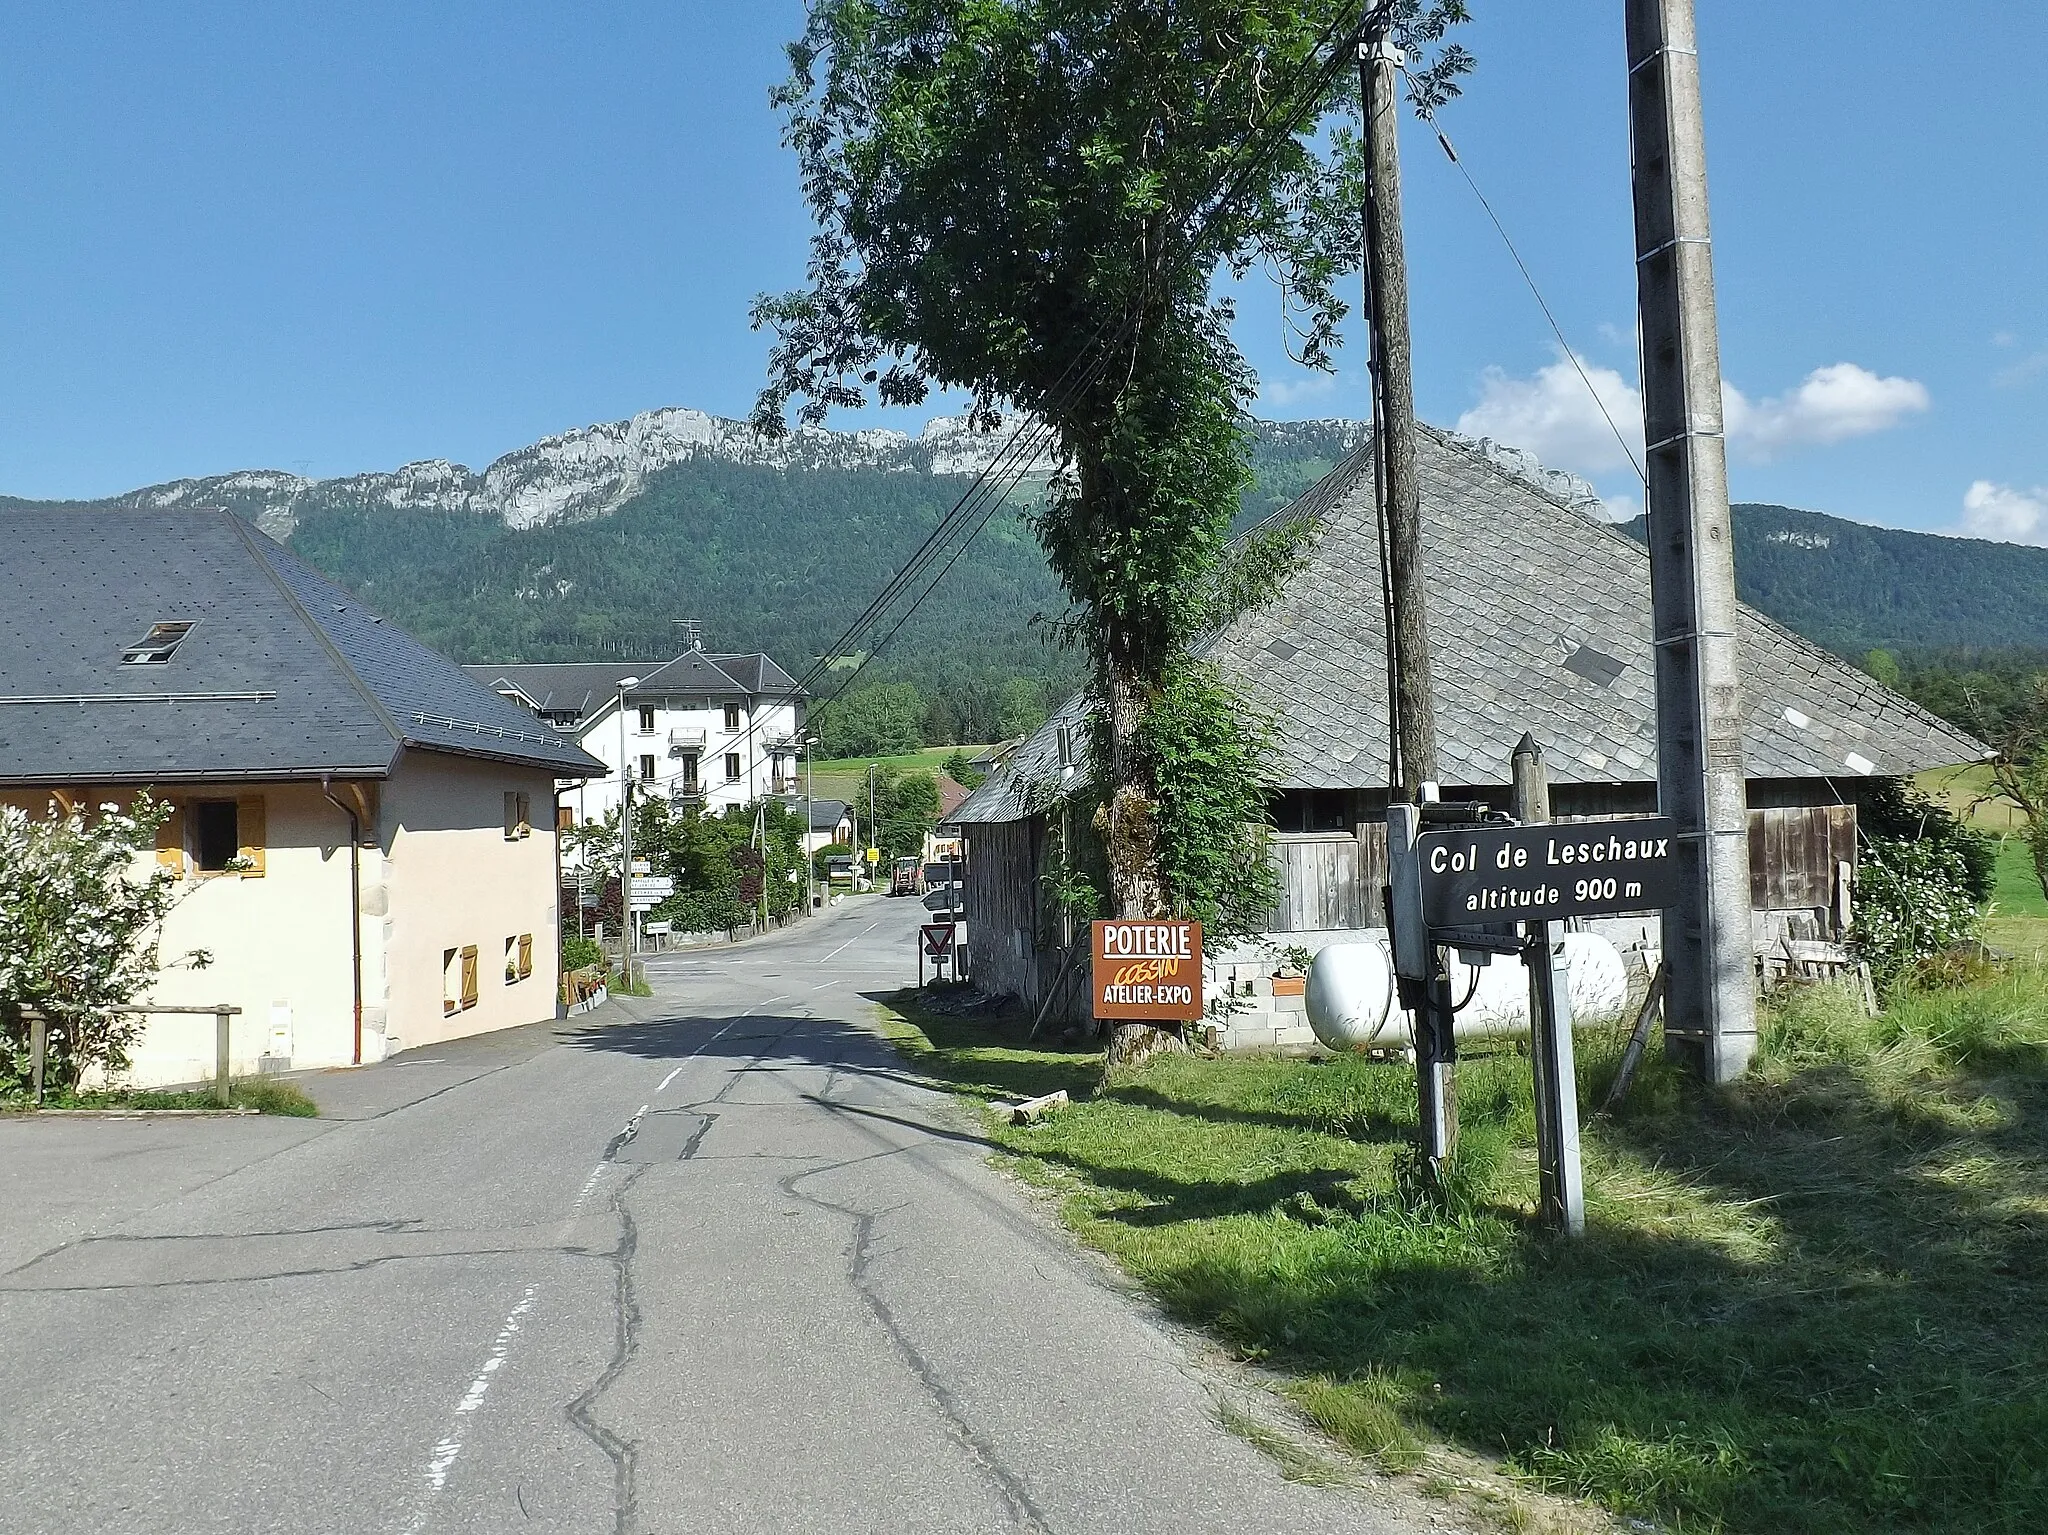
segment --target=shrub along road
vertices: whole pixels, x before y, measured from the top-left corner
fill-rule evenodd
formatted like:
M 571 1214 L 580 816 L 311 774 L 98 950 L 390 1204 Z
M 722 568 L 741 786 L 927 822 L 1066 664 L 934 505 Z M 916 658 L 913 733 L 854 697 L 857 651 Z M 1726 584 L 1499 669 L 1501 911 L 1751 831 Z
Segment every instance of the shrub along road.
M 1446 1513 L 1379 1491 L 1304 1486 L 1220 1422 L 1234 1386 L 1037 1216 L 985 1161 L 986 1145 L 872 1030 L 873 1000 L 910 978 L 916 903 L 873 897 L 752 945 L 657 960 L 652 1001 L 618 1003 L 590 1017 L 416 1052 L 374 1068 L 307 1078 L 320 1120 L 0 1121 L 0 1528 L 45 1531 L 594 1531 L 1386 1531 L 1443 1525 Z

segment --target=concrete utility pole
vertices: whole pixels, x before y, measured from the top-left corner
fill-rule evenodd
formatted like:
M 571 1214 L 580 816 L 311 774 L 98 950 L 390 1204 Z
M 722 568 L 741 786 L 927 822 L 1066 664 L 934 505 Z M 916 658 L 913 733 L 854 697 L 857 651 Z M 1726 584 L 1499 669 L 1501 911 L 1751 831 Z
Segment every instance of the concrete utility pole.
M 1628 61 L 1657 699 L 1660 810 L 1680 826 L 1681 899 L 1662 913 L 1667 1049 L 1712 1083 L 1729 1081 L 1743 1073 L 1754 1054 L 1756 1030 L 1736 604 L 1701 104 L 1693 0 L 1624 0 Z
M 1398 138 L 1400 49 L 1387 31 L 1392 6 L 1383 5 L 1369 21 L 1359 60 L 1366 129 L 1365 288 L 1370 325 L 1376 433 L 1374 449 L 1383 478 L 1391 603 L 1390 630 L 1396 696 L 1390 701 L 1395 715 L 1402 789 L 1410 803 L 1419 800 L 1421 785 L 1438 779 L 1421 517 Z
M 1412 805 L 1435 796 L 1438 774 L 1421 520 L 1398 140 L 1400 48 L 1389 33 L 1392 4 L 1381 4 L 1368 20 L 1358 53 L 1366 148 L 1365 293 L 1371 340 L 1376 465 L 1386 543 L 1391 739 L 1403 798 Z M 1427 1177 L 1436 1181 L 1455 1146 L 1456 1131 L 1454 1005 L 1437 954 L 1424 955 L 1427 979 L 1410 987 L 1403 1004 L 1414 1008 L 1419 1121 L 1417 1146 Z M 1410 846 L 1419 822 L 1403 822 Z M 1390 853 L 1397 828 L 1389 820 Z
M 632 903 L 632 862 L 630 808 L 632 783 L 626 721 L 627 693 L 640 682 L 636 676 L 622 679 L 617 683 L 617 698 L 620 733 L 621 804 L 620 811 L 622 903 L 621 920 L 622 969 L 626 986 L 631 987 L 636 923 Z

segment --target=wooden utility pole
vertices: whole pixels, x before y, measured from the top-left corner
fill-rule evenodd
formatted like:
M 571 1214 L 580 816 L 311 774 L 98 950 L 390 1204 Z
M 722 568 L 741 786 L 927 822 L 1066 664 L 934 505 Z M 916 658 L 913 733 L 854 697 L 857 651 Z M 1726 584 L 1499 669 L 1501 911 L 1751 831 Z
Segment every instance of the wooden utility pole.
M 1366 132 L 1365 262 L 1375 408 L 1375 451 L 1385 492 L 1385 522 L 1391 595 L 1390 638 L 1394 661 L 1394 710 L 1402 789 L 1410 803 L 1419 800 L 1422 783 L 1437 781 L 1437 753 L 1430 676 L 1430 650 L 1419 490 L 1409 314 L 1398 143 L 1400 50 L 1387 31 L 1391 7 L 1383 5 L 1369 22 L 1359 59 Z
M 1400 48 L 1389 33 L 1392 6 L 1383 2 L 1367 20 L 1359 55 L 1366 158 L 1364 265 L 1371 348 L 1377 486 L 1386 545 L 1391 746 L 1403 799 L 1412 805 L 1434 797 L 1438 773 L 1420 503 L 1398 137 Z M 1447 978 L 1433 949 L 1421 957 L 1426 979 L 1408 985 L 1404 1003 L 1413 1009 L 1418 1089 L 1418 1147 L 1426 1177 L 1436 1181 L 1453 1150 L 1456 1136 L 1454 1010 Z M 1403 823 L 1411 840 L 1418 821 Z
M 1524 963 L 1528 969 L 1539 1181 L 1538 1215 L 1544 1224 L 1572 1235 L 1584 1234 L 1584 1203 L 1572 1017 L 1563 922 L 1551 920 L 1525 923 Z M 1527 732 L 1512 753 L 1512 815 L 1525 826 L 1551 821 L 1547 772 L 1540 747 Z
M 1699 75 L 1693 0 L 1624 0 L 1628 60 L 1657 702 L 1660 811 L 1678 822 L 1682 893 L 1662 917 L 1667 1049 L 1712 1083 L 1730 1081 L 1746 1069 L 1754 1053 L 1756 1032 L 1737 618 Z

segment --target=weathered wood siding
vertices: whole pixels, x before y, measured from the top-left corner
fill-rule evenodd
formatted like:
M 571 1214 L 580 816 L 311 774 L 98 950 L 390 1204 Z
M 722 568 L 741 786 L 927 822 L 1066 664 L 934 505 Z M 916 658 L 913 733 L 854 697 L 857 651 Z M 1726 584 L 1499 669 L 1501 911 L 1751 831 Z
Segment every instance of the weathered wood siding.
M 1046 827 L 1042 816 L 1008 823 L 976 823 L 963 828 L 968 847 L 964 886 L 971 973 L 977 987 L 985 993 L 1013 995 L 1035 1014 L 1055 984 L 1061 993 L 1047 1015 L 1049 1022 L 1064 1024 L 1089 1018 L 1085 927 L 1074 936 L 1083 952 L 1069 965 L 1057 917 L 1046 910 L 1040 881 Z
M 1759 910 L 1782 911 L 1830 909 L 1836 904 L 1838 867 L 1844 863 L 1855 866 L 1857 814 L 1853 804 L 1752 810 L 1748 815 L 1752 906 Z
M 1387 878 L 1385 824 L 1365 822 L 1353 832 L 1275 833 L 1271 843 L 1280 886 L 1279 898 L 1269 920 L 1269 932 L 1295 932 L 1384 926 L 1383 893 Z

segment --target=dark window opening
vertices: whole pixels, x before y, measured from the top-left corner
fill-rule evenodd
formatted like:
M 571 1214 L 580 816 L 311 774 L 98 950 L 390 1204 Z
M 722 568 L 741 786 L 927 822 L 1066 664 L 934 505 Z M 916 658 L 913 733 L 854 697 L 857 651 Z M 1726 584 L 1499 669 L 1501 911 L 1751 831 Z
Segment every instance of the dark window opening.
M 725 777 L 727 782 L 737 782 L 741 776 L 741 756 L 737 753 L 728 753 L 725 757 Z
M 652 755 L 642 755 L 639 759 L 639 777 L 644 780 L 651 780 L 655 777 L 656 769 L 656 758 Z
M 193 807 L 193 817 L 196 863 L 201 872 L 221 872 L 227 870 L 229 863 L 239 856 L 240 848 L 238 805 L 233 801 L 199 801 Z
M 683 783 L 689 787 L 695 787 L 698 781 L 699 761 L 697 754 L 685 754 L 681 759 L 682 768 L 681 773 Z
M 639 729 L 641 733 L 652 733 L 656 727 L 656 709 L 652 706 L 640 706 L 639 711 Z
M 741 722 L 741 709 L 735 705 L 727 705 L 724 710 L 724 729 L 733 730 L 740 728 Z
M 149 664 L 167 662 L 187 634 L 194 626 L 194 622 L 160 622 L 153 625 L 142 641 L 125 649 L 122 654 L 122 664 Z

